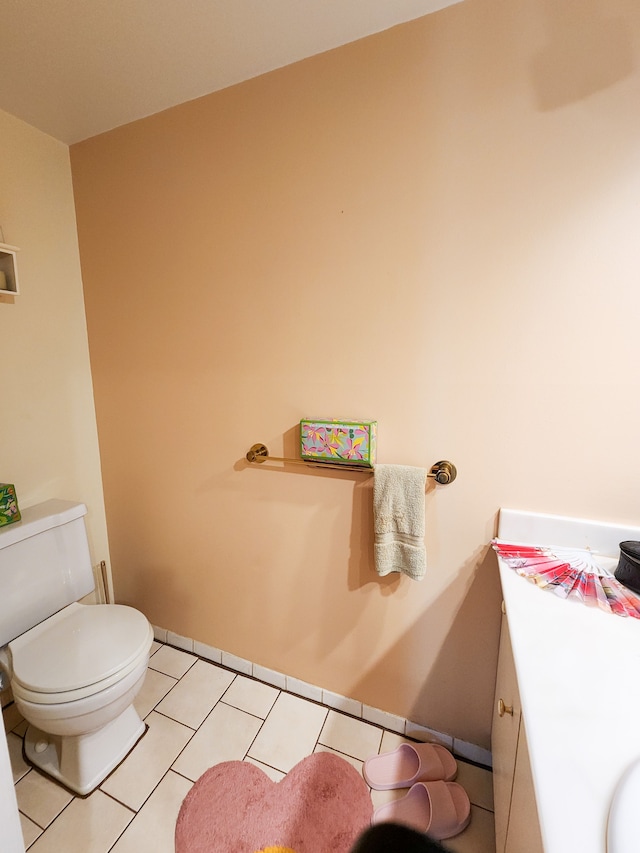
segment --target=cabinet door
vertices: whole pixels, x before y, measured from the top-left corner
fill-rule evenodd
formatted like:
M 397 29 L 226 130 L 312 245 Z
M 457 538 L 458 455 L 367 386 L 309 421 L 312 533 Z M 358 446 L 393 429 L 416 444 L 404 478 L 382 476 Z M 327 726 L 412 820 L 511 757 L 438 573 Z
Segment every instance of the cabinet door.
M 492 725 L 492 742 L 494 810 L 496 841 L 496 853 L 505 853 L 513 784 L 515 769 L 521 715 L 517 682 L 507 620 L 504 614 L 502 618 L 494 710 Z M 501 701 L 504 705 L 504 711 L 500 715 L 498 706 Z
M 508 825 L 506 842 L 505 853 L 544 853 L 532 776 L 526 734 L 525 720 L 521 719 Z

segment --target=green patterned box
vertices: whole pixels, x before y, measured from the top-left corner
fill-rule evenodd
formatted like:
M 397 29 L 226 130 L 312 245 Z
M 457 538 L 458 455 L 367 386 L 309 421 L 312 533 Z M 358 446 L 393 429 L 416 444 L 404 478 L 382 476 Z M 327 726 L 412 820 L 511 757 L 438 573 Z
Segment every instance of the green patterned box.
M 20 521 L 21 517 L 15 492 L 15 487 L 11 484 L 0 484 L 0 527 L 15 522 Z
M 306 460 L 373 467 L 376 459 L 376 439 L 377 421 L 342 421 L 334 419 L 319 420 L 303 419 L 300 423 L 301 457 Z

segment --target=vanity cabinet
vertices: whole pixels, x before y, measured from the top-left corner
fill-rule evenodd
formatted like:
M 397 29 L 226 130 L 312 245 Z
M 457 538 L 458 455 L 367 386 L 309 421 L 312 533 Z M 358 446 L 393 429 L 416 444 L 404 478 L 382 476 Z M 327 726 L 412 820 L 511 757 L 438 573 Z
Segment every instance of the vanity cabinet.
M 507 619 L 503 613 L 502 618 L 492 733 L 493 778 L 496 844 L 496 853 L 543 853 L 544 849 L 542 842 L 524 723 Z

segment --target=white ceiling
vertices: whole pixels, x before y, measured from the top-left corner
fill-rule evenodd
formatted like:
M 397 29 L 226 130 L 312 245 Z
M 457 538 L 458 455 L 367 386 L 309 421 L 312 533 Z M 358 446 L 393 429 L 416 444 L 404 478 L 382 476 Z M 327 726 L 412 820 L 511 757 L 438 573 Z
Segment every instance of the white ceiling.
M 66 143 L 70 144 L 126 123 L 427 14 L 460 0 L 1 0 L 0 11 L 0 108 Z

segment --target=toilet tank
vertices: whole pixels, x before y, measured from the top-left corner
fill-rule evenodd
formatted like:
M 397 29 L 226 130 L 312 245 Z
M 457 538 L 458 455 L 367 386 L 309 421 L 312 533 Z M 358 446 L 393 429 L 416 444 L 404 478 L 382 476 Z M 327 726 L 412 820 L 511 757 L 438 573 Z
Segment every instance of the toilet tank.
M 87 510 L 84 504 L 54 499 L 21 510 L 22 520 L 0 528 L 0 648 L 64 607 L 90 593 L 94 588 L 94 579 L 84 519 Z

